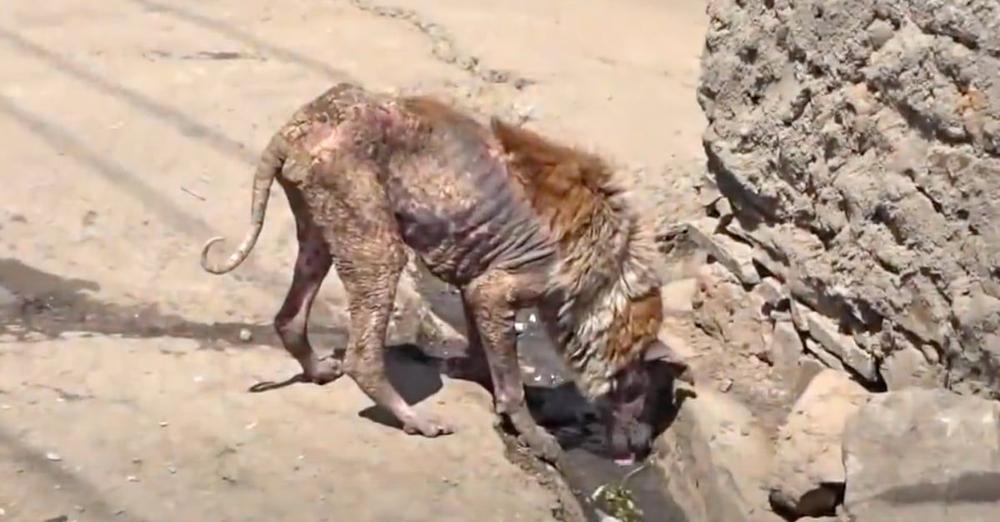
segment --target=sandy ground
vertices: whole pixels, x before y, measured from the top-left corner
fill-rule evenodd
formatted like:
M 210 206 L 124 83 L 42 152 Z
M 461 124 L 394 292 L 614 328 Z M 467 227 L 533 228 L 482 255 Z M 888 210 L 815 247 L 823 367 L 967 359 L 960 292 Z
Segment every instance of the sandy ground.
M 429 441 L 407 436 L 370 413 L 371 403 L 346 379 L 326 387 L 294 386 L 255 395 L 246 390 L 260 380 L 280 380 L 295 374 L 295 364 L 277 345 L 268 325 L 287 288 L 295 248 L 290 216 L 278 190 L 261 239 L 249 261 L 227 278 L 202 273 L 196 253 L 210 235 L 241 236 L 248 216 L 251 163 L 279 121 L 335 81 L 354 80 L 374 89 L 419 90 L 451 96 L 472 109 L 527 119 L 530 126 L 602 152 L 657 176 L 686 173 L 700 161 L 702 120 L 694 94 L 705 18 L 699 0 L 513 0 L 505 2 L 417 0 L 386 5 L 366 1 L 248 0 L 187 1 L 129 0 L 38 2 L 8 0 L 0 11 L 0 156 L 5 166 L 0 182 L 0 361 L 0 520 L 471 520 L 551 520 L 558 503 L 553 494 L 505 458 L 493 428 L 488 395 L 478 387 L 428 376 L 416 384 L 426 406 L 447 415 L 460 429 L 453 437 Z M 313 315 L 315 345 L 339 342 L 335 332 L 343 320 L 343 297 L 335 276 L 330 275 Z M 249 345 L 236 339 L 242 326 L 255 333 Z

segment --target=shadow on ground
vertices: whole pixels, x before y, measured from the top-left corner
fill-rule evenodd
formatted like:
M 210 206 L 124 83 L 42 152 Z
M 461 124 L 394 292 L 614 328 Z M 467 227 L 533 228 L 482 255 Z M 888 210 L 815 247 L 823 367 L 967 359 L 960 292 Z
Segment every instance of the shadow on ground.
M 239 343 L 241 330 L 248 330 L 255 342 L 277 346 L 278 340 L 272 326 L 237 322 L 195 322 L 170 314 L 161 313 L 155 304 L 125 306 L 96 300 L 90 294 L 101 289 L 97 283 L 80 279 L 68 279 L 44 272 L 24 264 L 18 260 L 0 258 L 0 285 L 14 295 L 13 302 L 0 306 L 0 333 L 10 334 L 22 341 L 30 334 L 54 338 L 66 332 L 86 332 L 98 335 L 116 335 L 127 338 L 175 337 L 202 341 L 202 348 L 220 347 L 224 343 Z M 346 333 L 343 329 L 318 326 L 311 329 L 314 333 L 330 336 L 336 341 L 346 342 Z
M 15 297 L 6 304 L 0 303 L 0 331 L 24 340 L 31 334 L 54 338 L 65 332 L 85 332 L 95 335 L 117 335 L 133 338 L 173 337 L 202 341 L 202 348 L 215 348 L 238 343 L 241 330 L 249 330 L 257 342 L 280 348 L 280 342 L 270 326 L 239 323 L 196 323 L 173 315 L 160 313 L 155 305 L 124 306 L 96 301 L 88 293 L 99 290 L 99 284 L 80 279 L 66 279 L 40 271 L 13 259 L 0 259 L 0 285 Z M 529 325 L 519 340 L 519 348 L 534 365 L 537 378 L 525 388 L 528 405 L 537 422 L 555 434 L 566 451 L 567 461 L 562 474 L 584 506 L 590 506 L 589 496 L 601 485 L 619 483 L 628 475 L 628 486 L 641 510 L 667 522 L 686 520 L 680 508 L 666 493 L 667 489 L 661 471 L 641 463 L 628 467 L 617 466 L 606 454 L 603 429 L 594 410 L 565 376 L 565 369 L 537 325 Z M 386 352 L 386 366 L 389 379 L 409 404 L 416 404 L 430 398 L 443 387 L 444 359 L 464 354 L 432 354 L 413 344 L 390 345 Z M 656 436 L 669 428 L 685 398 L 673 394 L 673 371 L 665 364 L 654 378 L 657 402 L 653 422 Z M 451 322 L 463 317 L 458 299 L 439 297 L 434 302 L 434 310 Z M 360 417 L 399 429 L 401 425 L 390 412 L 372 405 L 358 413 Z M 272 392 L 293 384 L 305 384 L 301 375 L 292 375 L 280 381 L 255 383 L 247 392 Z M 346 346 L 346 332 L 337 328 L 310 327 L 310 333 L 332 337 L 336 346 Z M 344 356 L 341 349 L 335 356 Z

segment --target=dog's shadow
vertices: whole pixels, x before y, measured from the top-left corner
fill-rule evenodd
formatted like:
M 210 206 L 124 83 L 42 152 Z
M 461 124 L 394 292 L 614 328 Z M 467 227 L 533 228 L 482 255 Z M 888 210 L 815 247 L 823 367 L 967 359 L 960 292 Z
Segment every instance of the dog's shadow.
M 604 436 L 597 413 L 571 381 L 553 387 L 525 385 L 525 394 L 528 407 L 537 423 L 554 433 L 565 449 L 583 448 L 591 452 L 602 453 Z M 388 345 L 385 352 L 386 377 L 409 405 L 416 405 L 442 390 L 445 371 L 444 360 L 427 354 L 418 346 L 411 344 Z M 675 420 L 682 403 L 694 394 L 685 390 L 674 391 L 675 370 L 668 365 L 657 365 L 653 373 L 652 414 L 649 419 L 654 437 L 664 432 Z M 389 410 L 374 404 L 359 412 L 359 416 L 386 426 L 402 429 L 402 424 Z M 279 389 L 294 384 L 307 382 L 299 374 L 279 382 L 258 382 L 247 391 L 257 393 Z M 451 376 L 452 380 L 466 380 L 461 376 Z M 343 358 L 342 350 L 334 355 Z M 493 390 L 487 389 L 491 395 Z
M 387 345 L 385 352 L 385 361 L 387 377 L 390 382 L 408 404 L 413 405 L 425 400 L 439 391 L 443 386 L 441 375 L 441 360 L 427 355 L 417 346 L 412 344 Z M 300 373 L 281 381 L 261 381 L 250 387 L 247 392 L 259 393 L 277 390 L 295 384 L 308 384 L 303 374 Z M 362 410 L 359 415 L 375 422 L 402 429 L 402 425 L 388 409 L 375 405 Z M 343 361 L 343 350 L 338 350 L 333 356 Z
M 441 390 L 443 386 L 441 367 L 443 361 L 425 354 L 418 346 L 410 344 L 401 344 L 388 347 L 385 353 L 385 359 L 387 378 L 408 405 L 414 405 L 427 399 Z M 388 409 L 374 405 L 359 412 L 359 416 L 386 426 L 402 429 L 402 424 Z

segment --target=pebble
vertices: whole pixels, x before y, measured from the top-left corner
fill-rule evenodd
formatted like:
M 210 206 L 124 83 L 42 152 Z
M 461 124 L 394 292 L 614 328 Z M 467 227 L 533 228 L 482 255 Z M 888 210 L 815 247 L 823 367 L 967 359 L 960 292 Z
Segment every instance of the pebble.
M 239 331 L 239 338 L 241 342 L 247 343 L 251 342 L 253 338 L 252 332 L 249 329 L 243 328 Z
M 526 328 L 525 324 L 521 322 L 515 322 L 514 326 L 517 333 L 523 333 Z
M 160 423 L 159 421 L 159 426 L 163 428 L 167 427 L 170 424 L 166 421 L 161 421 Z
M 129 482 L 139 482 L 139 478 L 137 476 L 133 475 L 128 475 L 125 479 Z
M 47 452 L 45 455 L 46 459 L 53 462 L 58 462 L 62 460 L 62 457 L 58 454 L 54 452 Z
M 724 393 L 728 393 L 732 388 L 735 382 L 731 379 L 725 379 L 720 383 L 719 390 Z

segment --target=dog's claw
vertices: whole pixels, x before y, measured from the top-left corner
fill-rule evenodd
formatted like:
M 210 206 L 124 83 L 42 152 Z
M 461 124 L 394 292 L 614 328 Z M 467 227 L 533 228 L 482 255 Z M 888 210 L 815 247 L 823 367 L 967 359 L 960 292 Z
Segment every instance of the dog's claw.
M 423 414 L 419 415 L 415 415 L 404 423 L 403 428 L 404 432 L 411 435 L 423 435 L 421 436 L 432 438 L 444 435 L 452 434 L 454 430 L 451 426 L 433 416 Z
M 306 380 L 319 385 L 323 385 L 331 382 L 342 376 L 344 372 L 342 366 L 341 361 L 332 357 L 319 359 L 314 362 L 311 367 L 304 370 L 304 375 Z

